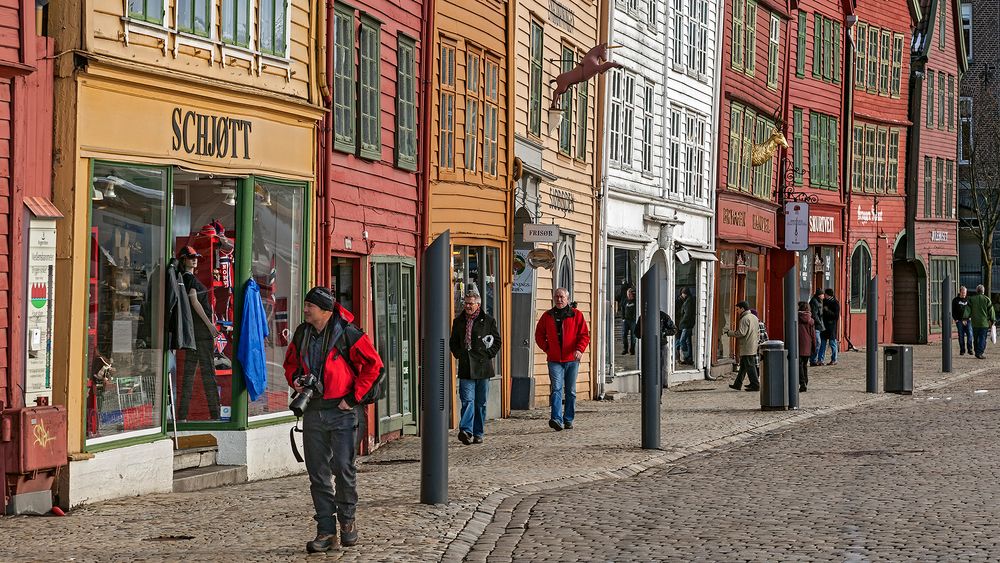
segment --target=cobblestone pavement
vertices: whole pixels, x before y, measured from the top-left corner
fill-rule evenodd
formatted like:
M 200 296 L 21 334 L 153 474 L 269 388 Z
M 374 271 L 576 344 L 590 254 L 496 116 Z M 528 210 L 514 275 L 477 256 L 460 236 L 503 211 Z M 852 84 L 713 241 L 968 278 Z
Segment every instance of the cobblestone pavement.
M 639 406 L 635 396 L 613 401 L 579 403 L 575 430 L 554 433 L 547 426 L 545 409 L 514 413 L 512 418 L 488 423 L 485 445 L 462 446 L 451 435 L 449 505 L 419 505 L 419 439 L 410 437 L 390 443 L 360 462 L 358 522 L 361 538 L 360 546 L 308 557 L 303 545 L 314 533 L 307 477 L 300 475 L 193 493 L 148 495 L 77 508 L 64 518 L 0 517 L 0 561 L 123 561 L 128 560 L 257 561 L 334 559 L 348 561 L 424 561 L 479 558 L 501 546 L 504 554 L 515 548 L 507 529 L 524 517 L 524 500 L 545 491 L 588 487 L 606 501 L 602 512 L 575 511 L 588 523 L 578 531 L 582 537 L 598 537 L 609 546 L 643 545 L 634 534 L 623 542 L 618 511 L 608 515 L 606 505 L 616 497 L 603 491 L 632 482 L 629 478 L 641 472 L 656 472 L 694 454 L 747 441 L 755 443 L 713 475 L 713 488 L 694 492 L 702 502 L 730 477 L 745 491 L 751 481 L 737 469 L 753 461 L 758 445 L 785 438 L 770 433 L 822 416 L 832 424 L 846 414 L 839 411 L 861 405 L 860 411 L 899 400 L 894 396 L 864 394 L 864 354 L 843 352 L 840 365 L 813 369 L 809 392 L 801 396 L 801 411 L 760 411 L 757 394 L 728 390 L 729 380 L 692 382 L 663 393 L 662 451 L 639 450 L 640 427 Z M 956 356 L 954 374 L 940 374 L 940 346 L 915 347 L 914 383 L 917 388 L 961 379 L 1000 366 L 1000 362 Z M 685 545 L 739 526 L 749 541 L 753 529 L 722 515 L 719 520 L 689 521 L 693 531 L 682 534 L 665 531 L 671 545 Z M 676 491 L 653 508 L 663 510 L 682 505 Z M 864 457 L 832 456 L 824 463 L 859 463 Z M 643 556 L 623 551 L 611 558 L 628 559 Z M 804 483 L 805 490 L 816 492 L 815 484 Z M 818 442 L 817 451 L 834 449 Z M 769 513 L 761 521 L 776 521 Z M 724 448 L 719 455 L 733 456 Z

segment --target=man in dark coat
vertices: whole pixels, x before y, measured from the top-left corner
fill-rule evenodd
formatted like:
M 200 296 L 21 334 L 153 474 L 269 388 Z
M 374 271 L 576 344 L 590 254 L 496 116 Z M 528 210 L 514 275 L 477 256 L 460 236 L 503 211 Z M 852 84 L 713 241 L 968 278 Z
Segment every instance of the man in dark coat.
M 965 355 L 967 351 L 971 356 L 974 352 L 973 337 L 973 332 L 971 322 L 971 310 L 966 286 L 960 286 L 959 293 L 952 301 L 952 316 L 956 326 L 958 339 L 960 350 L 960 355 Z
M 821 333 L 821 342 L 817 360 L 818 365 L 822 365 L 828 344 L 831 349 L 831 355 L 830 362 L 826 365 L 837 365 L 839 347 L 838 338 L 838 328 L 840 312 L 840 303 L 835 299 L 833 288 L 826 288 L 823 303 L 823 317 L 824 329 Z
M 623 320 L 623 330 L 622 334 L 623 348 L 622 355 L 635 354 L 636 336 L 635 332 L 636 330 L 637 306 L 636 293 L 634 288 L 628 288 L 626 292 L 626 297 L 622 300 L 621 309 Z
M 481 308 L 481 298 L 478 293 L 470 292 L 464 297 L 464 310 L 454 320 L 451 332 L 450 343 L 451 353 L 458 361 L 459 394 L 461 402 L 461 413 L 458 436 L 459 440 L 465 445 L 483 443 L 485 417 L 489 382 L 495 375 L 493 359 L 501 350 L 501 340 L 496 321 Z
M 818 344 L 821 338 L 821 333 L 826 329 L 823 320 L 823 304 L 825 295 L 822 289 L 817 289 L 809 302 L 809 307 L 815 330 L 815 339 Z M 816 366 L 820 364 L 819 355 L 819 345 L 812 348 L 809 365 Z
M 692 334 L 696 323 L 695 300 L 689 289 L 685 287 L 680 290 L 680 296 L 676 313 L 678 316 L 678 326 L 680 333 L 675 343 L 675 350 L 680 353 L 679 363 L 685 365 L 693 365 L 692 340 Z

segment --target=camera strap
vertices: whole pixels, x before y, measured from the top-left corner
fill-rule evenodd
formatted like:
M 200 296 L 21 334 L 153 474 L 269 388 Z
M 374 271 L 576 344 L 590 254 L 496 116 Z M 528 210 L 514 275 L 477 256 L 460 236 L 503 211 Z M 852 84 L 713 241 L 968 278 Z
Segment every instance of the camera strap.
M 291 428 L 289 433 L 291 446 L 292 451 L 295 458 L 299 463 L 303 463 L 304 460 L 299 451 L 295 440 L 294 436 L 296 432 L 303 433 L 303 429 L 299 428 L 299 424 L 300 418 L 297 418 L 295 425 Z

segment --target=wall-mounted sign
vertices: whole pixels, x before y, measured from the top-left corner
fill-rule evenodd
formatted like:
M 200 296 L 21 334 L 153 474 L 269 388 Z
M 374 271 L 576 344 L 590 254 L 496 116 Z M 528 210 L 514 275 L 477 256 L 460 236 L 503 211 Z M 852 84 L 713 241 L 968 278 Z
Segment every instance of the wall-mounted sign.
M 726 198 L 719 198 L 718 219 L 719 235 L 723 240 L 740 243 L 746 243 L 774 247 L 776 246 L 776 230 L 774 226 L 775 211 L 742 201 L 736 201 Z
M 932 231 L 931 236 L 931 240 L 935 242 L 948 242 L 948 231 Z
M 561 28 L 570 33 L 575 32 L 575 15 L 572 9 L 561 3 L 556 0 L 549 0 L 549 21 L 557 27 Z
M 553 188 L 550 193 L 550 205 L 555 209 L 569 213 L 574 211 L 575 198 L 572 192 Z
M 523 240 L 526 242 L 533 242 L 554 243 L 559 241 L 560 231 L 558 225 L 552 225 L 528 223 L 524 225 L 523 232 Z
M 865 210 L 858 204 L 857 211 L 857 219 L 860 224 L 871 223 L 880 223 L 883 219 L 883 211 L 875 209 L 874 204 L 869 210 Z
M 809 217 L 809 231 L 813 233 L 835 233 L 835 222 L 833 217 L 829 216 L 813 215 Z
M 808 249 L 809 245 L 809 209 L 808 204 L 801 202 L 789 202 L 785 204 L 785 249 L 791 251 L 803 251 Z
M 172 112 L 171 124 L 173 135 L 171 146 L 172 150 L 203 156 L 215 157 L 220 159 L 235 158 L 250 159 L 249 143 L 252 124 L 250 120 L 223 116 L 203 114 L 175 107 Z
M 52 337 L 54 314 L 54 304 L 53 297 L 56 250 L 56 221 L 52 219 L 43 219 L 31 218 L 30 223 L 27 275 L 28 299 L 26 317 L 25 405 L 34 405 L 36 397 L 44 397 L 51 401 L 52 388 L 51 369 Z
M 531 251 L 526 249 L 518 249 L 514 251 L 513 270 L 514 278 L 513 280 L 512 293 L 517 294 L 533 294 L 533 269 L 529 267 L 528 256 Z

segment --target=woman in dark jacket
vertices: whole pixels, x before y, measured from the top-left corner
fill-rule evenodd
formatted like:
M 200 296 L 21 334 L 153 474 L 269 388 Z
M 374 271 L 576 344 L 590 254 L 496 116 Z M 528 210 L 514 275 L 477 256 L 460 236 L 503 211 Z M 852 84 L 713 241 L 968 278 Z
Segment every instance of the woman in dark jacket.
M 808 371 L 810 360 L 816 349 L 817 345 L 815 323 L 810 307 L 809 303 L 803 301 L 798 303 L 798 339 L 799 361 L 799 392 L 806 392 L 808 383 Z
M 484 424 L 489 380 L 495 376 L 492 359 L 500 352 L 501 340 L 495 320 L 481 309 L 481 298 L 479 294 L 471 292 L 464 297 L 464 309 L 453 322 L 450 340 L 450 351 L 458 361 L 459 394 L 461 402 L 461 414 L 458 437 L 463 444 L 483 444 Z

